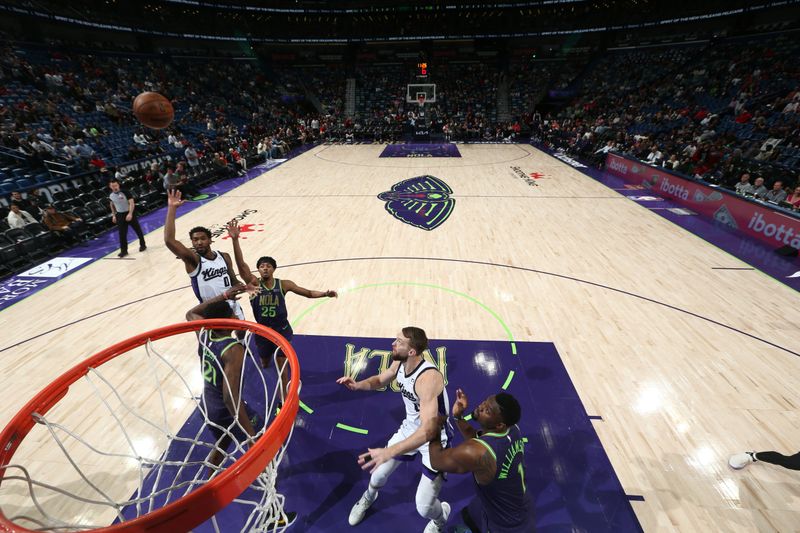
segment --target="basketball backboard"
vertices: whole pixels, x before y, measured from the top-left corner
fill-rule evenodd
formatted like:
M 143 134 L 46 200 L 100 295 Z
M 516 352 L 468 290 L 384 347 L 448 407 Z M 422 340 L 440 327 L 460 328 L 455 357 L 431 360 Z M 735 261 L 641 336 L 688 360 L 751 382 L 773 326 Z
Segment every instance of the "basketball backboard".
M 424 102 L 427 104 L 436 102 L 436 84 L 408 84 L 407 87 L 406 102 L 411 103 L 419 103 L 421 94 L 424 95 Z

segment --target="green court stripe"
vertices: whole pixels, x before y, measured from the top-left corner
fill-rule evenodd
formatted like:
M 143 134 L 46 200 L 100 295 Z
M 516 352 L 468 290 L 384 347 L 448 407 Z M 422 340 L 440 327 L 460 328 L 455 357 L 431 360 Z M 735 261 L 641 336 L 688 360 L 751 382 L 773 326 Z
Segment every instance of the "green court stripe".
M 302 401 L 300 401 L 299 404 L 302 409 L 309 414 L 313 414 L 314 411 Z
M 337 428 L 356 433 L 365 435 L 368 434 L 368 430 L 354 427 L 340 423 L 337 423 L 336 426 Z
M 512 334 L 508 326 L 497 313 L 480 301 L 473 297 L 464 293 L 445 287 L 437 285 L 424 283 L 396 281 L 394 282 L 387 282 L 361 285 L 348 290 L 341 291 L 340 295 L 365 289 L 390 286 L 413 286 L 431 288 L 450 293 L 463 298 L 477 305 L 493 317 L 501 326 L 504 330 L 510 343 L 512 343 L 512 353 L 516 355 L 516 348 Z M 298 315 L 292 323 L 293 328 L 302 320 L 312 311 L 318 307 L 333 300 L 329 298 L 313 304 Z
M 512 370 L 511 370 L 508 375 L 502 387 L 500 387 L 504 390 L 506 390 L 507 389 L 515 374 L 516 373 Z

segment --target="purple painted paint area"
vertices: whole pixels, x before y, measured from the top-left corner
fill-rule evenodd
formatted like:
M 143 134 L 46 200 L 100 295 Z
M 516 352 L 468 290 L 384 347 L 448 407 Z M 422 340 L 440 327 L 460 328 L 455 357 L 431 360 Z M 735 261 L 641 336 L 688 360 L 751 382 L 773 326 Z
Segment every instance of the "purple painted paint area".
M 442 143 L 420 144 L 411 143 L 407 144 L 399 144 L 387 145 L 379 157 L 418 157 L 422 158 L 427 157 L 462 157 L 456 145 L 449 143 Z
M 772 277 L 795 290 L 800 292 L 800 260 L 796 257 L 785 257 L 775 253 L 775 246 L 768 246 L 760 241 L 742 234 L 715 220 L 695 214 L 681 214 L 686 207 L 665 198 L 656 196 L 652 190 L 632 188 L 621 178 L 591 167 L 585 167 L 578 170 L 647 208 L 666 219 Z M 715 267 L 735 267 L 742 266 L 731 260 L 728 264 L 711 265 Z M 556 152 L 536 143 L 536 148 L 555 156 Z M 660 198 L 654 201 L 636 199 L 645 196 Z M 723 270 L 719 275 L 725 275 Z M 795 278 L 788 277 L 797 274 Z
M 418 460 L 402 464 L 391 477 L 361 524 L 352 528 L 347 523 L 348 512 L 366 488 L 369 476 L 356 463 L 357 456 L 369 447 L 383 447 L 405 416 L 400 394 L 388 391 L 354 392 L 337 385 L 334 380 L 343 375 L 348 355 L 352 364 L 361 356 L 368 366 L 359 375 L 359 380 L 379 372 L 382 364 L 387 366 L 392 339 L 305 336 L 299 335 L 293 340 L 303 371 L 302 400 L 314 413 L 299 411 L 294 436 L 279 469 L 278 491 L 286 496 L 286 510 L 298 512 L 297 531 L 322 532 L 351 530 L 390 533 L 422 530 L 427 522 L 415 510 L 414 496 L 420 473 Z M 510 342 L 435 340 L 430 342 L 434 362 L 445 372 L 451 403 L 458 387 L 468 394 L 472 408 L 489 395 L 499 392 L 513 370 L 507 390 L 520 401 L 523 415 L 519 425 L 528 441 L 525 450 L 525 483 L 535 508 L 536 531 L 642 531 L 553 343 L 516 343 L 517 355 L 513 355 Z M 450 475 L 439 497 L 453 506 L 448 532 L 461 523 L 459 512 L 475 495 L 471 475 Z M 224 510 L 225 531 L 238 531 L 243 519 L 241 505 L 233 504 Z M 201 430 L 202 421 L 195 415 L 189 419 L 180 434 L 195 434 Z M 369 431 L 365 435 L 337 428 L 337 422 Z M 268 381 L 274 383 L 275 371 L 268 368 Z M 208 523 L 194 531 L 212 531 Z M 248 367 L 249 379 L 259 379 Z M 178 457 L 177 448 L 167 455 Z M 458 434 L 455 445 L 463 441 Z

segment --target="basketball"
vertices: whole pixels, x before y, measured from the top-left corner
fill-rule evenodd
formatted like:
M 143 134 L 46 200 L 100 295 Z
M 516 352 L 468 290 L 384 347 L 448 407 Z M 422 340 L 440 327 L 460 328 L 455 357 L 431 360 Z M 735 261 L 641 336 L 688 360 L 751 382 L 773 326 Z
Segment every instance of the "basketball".
M 151 92 L 145 92 L 138 95 L 133 102 L 133 112 L 137 119 L 144 125 L 153 129 L 162 129 L 168 126 L 173 121 L 174 115 L 174 110 L 170 101 L 159 93 Z

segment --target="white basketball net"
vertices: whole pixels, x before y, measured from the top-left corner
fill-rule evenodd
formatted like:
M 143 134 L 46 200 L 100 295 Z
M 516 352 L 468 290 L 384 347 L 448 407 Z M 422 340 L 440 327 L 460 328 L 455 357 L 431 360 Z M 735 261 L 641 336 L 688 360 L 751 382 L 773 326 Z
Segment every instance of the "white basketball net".
M 235 437 L 246 433 L 235 417 L 226 428 L 210 420 L 202 395 L 202 374 L 197 364 L 197 336 L 192 332 L 147 343 L 92 370 L 71 386 L 68 394 L 44 416 L 33 414 L 38 425 L 27 435 L 13 459 L 25 462 L 6 465 L 0 495 L 4 514 L 18 526 L 45 531 L 77 531 L 101 528 L 142 516 L 175 501 L 208 482 L 247 450 L 247 445 Z M 283 496 L 276 491 L 277 470 L 291 437 L 291 432 L 268 466 L 238 498 L 207 522 L 216 531 L 221 531 L 219 520 L 227 532 L 237 526 L 221 516 L 234 505 L 241 506 L 235 516 L 245 518 L 239 531 L 282 531 L 287 525 Z M 245 358 L 240 377 L 243 388 L 241 397 L 259 420 L 255 442 L 273 419 L 282 399 L 279 377 L 270 386 L 265 375 L 274 376 L 276 370 L 263 370 L 250 347 L 252 332 L 248 331 L 243 339 Z M 232 443 L 223 451 L 207 429 L 213 425 L 232 438 Z M 217 468 L 207 461 L 209 454 L 215 449 L 223 453 L 223 461 Z M 218 360 L 216 371 L 224 380 L 223 386 L 232 389 Z M 47 464 L 43 467 L 35 458 L 47 450 Z M 140 388 L 147 381 L 151 386 L 143 400 Z M 207 350 L 205 330 L 200 330 L 201 345 Z M 120 377 L 120 367 L 137 370 Z M 32 448 L 27 454 L 22 448 L 26 443 Z M 62 456 L 60 464 L 51 457 Z M 278 366 L 273 353 L 273 369 Z M 98 439 L 98 425 L 103 429 Z

